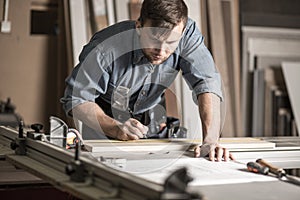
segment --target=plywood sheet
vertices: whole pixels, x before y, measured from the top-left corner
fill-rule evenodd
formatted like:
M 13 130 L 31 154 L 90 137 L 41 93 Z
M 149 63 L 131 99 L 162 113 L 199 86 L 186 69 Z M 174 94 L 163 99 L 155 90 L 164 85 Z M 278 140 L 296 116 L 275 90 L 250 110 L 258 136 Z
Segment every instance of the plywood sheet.
M 298 128 L 298 133 L 300 133 L 300 96 L 299 89 L 300 81 L 299 77 L 300 71 L 300 62 L 283 62 L 282 65 L 283 73 L 284 75 L 287 88 L 294 116 L 296 120 L 297 130 Z

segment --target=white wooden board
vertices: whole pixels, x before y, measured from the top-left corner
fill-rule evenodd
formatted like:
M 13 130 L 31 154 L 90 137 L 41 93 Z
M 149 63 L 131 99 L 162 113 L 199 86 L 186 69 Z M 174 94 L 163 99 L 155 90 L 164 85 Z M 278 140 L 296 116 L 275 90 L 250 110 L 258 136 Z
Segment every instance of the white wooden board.
M 300 127 L 299 129 L 300 123 L 300 95 L 299 91 L 300 79 L 299 77 L 300 73 L 300 62 L 283 62 L 282 64 L 282 68 L 285 79 L 286 84 L 293 112 L 295 119 L 297 125 L 298 133 L 300 133 Z

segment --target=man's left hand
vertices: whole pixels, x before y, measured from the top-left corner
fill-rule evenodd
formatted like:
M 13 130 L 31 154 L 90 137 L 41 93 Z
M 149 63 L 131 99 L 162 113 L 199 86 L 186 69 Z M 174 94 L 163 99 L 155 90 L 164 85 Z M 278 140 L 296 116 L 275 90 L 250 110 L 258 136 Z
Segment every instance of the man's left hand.
M 200 146 L 197 145 L 194 150 L 194 156 L 197 157 L 203 157 L 208 156 L 210 161 L 224 161 L 235 160 L 233 156 L 229 151 L 229 150 L 225 148 L 218 144 L 207 144 L 207 143 Z

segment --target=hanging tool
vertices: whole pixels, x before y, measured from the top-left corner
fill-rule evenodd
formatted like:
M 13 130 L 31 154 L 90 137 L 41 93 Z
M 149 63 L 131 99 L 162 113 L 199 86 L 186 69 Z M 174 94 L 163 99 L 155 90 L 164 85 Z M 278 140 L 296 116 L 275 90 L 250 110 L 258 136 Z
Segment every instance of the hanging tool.
M 1 32 L 4 33 L 10 33 L 11 31 L 11 22 L 9 21 L 8 20 L 9 3 L 9 0 L 5 0 L 4 11 L 3 18 L 4 18 L 2 22 L 1 20 Z
M 265 167 L 268 167 L 271 173 L 275 174 L 280 180 L 284 180 L 285 177 L 286 179 L 286 181 L 297 185 L 300 186 L 300 178 L 290 175 L 287 174 L 283 168 L 281 168 L 274 166 L 262 159 L 257 159 L 256 162 Z

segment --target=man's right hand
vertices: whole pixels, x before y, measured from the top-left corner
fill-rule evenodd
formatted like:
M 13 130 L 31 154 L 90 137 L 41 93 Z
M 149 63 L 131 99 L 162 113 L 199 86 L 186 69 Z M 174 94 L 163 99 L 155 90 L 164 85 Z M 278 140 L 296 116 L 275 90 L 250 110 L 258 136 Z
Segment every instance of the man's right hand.
M 124 124 L 112 118 L 105 114 L 103 110 L 94 102 L 85 102 L 73 108 L 72 112 L 74 117 L 80 120 L 88 126 L 95 130 L 99 131 L 112 138 L 120 140 L 136 140 L 143 137 L 148 131 L 148 127 L 143 125 L 142 123 L 137 120 L 132 118 L 128 119 Z
M 142 138 L 144 138 L 144 135 L 146 135 L 148 131 L 148 127 L 144 125 L 136 119 L 131 118 L 122 124 L 118 125 L 119 127 L 119 131 L 117 132 L 116 139 L 123 140 L 136 140 Z

